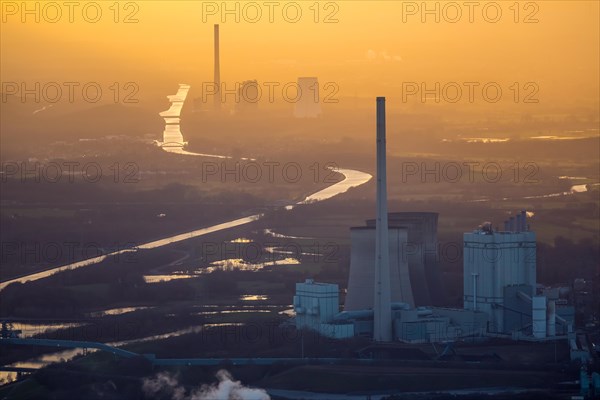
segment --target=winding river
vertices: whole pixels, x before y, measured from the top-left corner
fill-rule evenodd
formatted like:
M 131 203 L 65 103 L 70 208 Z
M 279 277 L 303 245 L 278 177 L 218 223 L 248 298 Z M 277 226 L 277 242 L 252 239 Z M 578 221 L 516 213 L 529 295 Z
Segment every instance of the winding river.
M 0 283 L 0 290 L 13 283 L 18 282 L 22 283 L 42 279 L 59 272 L 100 263 L 109 257 L 136 251 L 140 249 L 153 249 L 216 232 L 250 223 L 262 218 L 265 214 L 255 214 L 184 233 L 145 243 L 133 248 L 125 249 L 35 273 L 4 281 Z M 229 158 L 226 156 L 196 153 L 183 150 L 187 144 L 184 139 L 180 129 L 180 115 L 191 85 L 180 84 L 178 92 L 174 95 L 167 96 L 171 103 L 170 109 L 159 114 L 165 121 L 165 128 L 162 142 L 156 142 L 162 149 L 170 153 L 182 155 L 206 157 Z M 373 178 L 370 174 L 350 169 L 336 169 L 336 171 L 343 175 L 345 179 L 306 197 L 303 201 L 289 204 L 285 208 L 289 210 L 298 205 L 323 201 L 346 192 L 351 188 L 365 184 Z
M 100 263 L 109 257 L 136 251 L 140 249 L 152 249 L 164 246 L 250 223 L 262 218 L 265 214 L 255 214 L 184 233 L 145 243 L 133 248 L 124 249 L 99 256 L 68 264 L 43 271 L 0 282 L 0 291 L 12 283 L 18 282 L 22 283 L 42 279 L 59 272 Z M 182 109 L 190 89 L 190 85 L 180 84 L 176 94 L 167 96 L 171 104 L 169 109 L 159 114 L 165 121 L 165 128 L 163 134 L 163 141 L 155 141 L 164 151 L 179 155 L 220 158 L 231 158 L 227 156 L 190 152 L 184 149 L 187 145 L 180 128 L 180 119 Z M 344 176 L 343 180 L 308 196 L 303 200 L 284 206 L 288 210 L 300 205 L 323 201 L 345 192 L 352 188 L 365 184 L 373 178 L 370 174 L 355 170 L 347 169 L 335 169 Z M 587 185 L 572 185 L 569 192 L 555 193 L 544 195 L 525 197 L 527 199 L 563 196 L 587 191 Z M 483 202 L 490 201 L 490 199 L 479 199 L 472 202 Z

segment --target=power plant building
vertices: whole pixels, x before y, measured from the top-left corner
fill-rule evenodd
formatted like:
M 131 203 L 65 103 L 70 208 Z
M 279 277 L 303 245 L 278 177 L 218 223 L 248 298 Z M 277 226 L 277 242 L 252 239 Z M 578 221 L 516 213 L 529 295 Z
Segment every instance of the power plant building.
M 318 78 L 314 77 L 299 77 L 297 83 L 298 94 L 294 104 L 294 118 L 316 118 L 320 116 L 322 112 L 321 109 L 320 96 Z
M 340 338 L 354 336 L 353 325 L 347 324 L 333 324 L 334 316 L 339 313 L 339 289 L 337 284 L 320 283 L 315 282 L 311 279 L 307 279 L 304 283 L 296 283 L 296 294 L 293 300 L 293 304 L 296 315 L 296 326 L 300 329 L 306 328 L 314 330 L 325 336 Z
M 236 106 L 236 113 L 241 114 L 250 114 L 255 112 L 258 108 L 258 103 L 260 99 L 260 95 L 259 88 L 257 80 L 248 80 L 242 82 L 238 90 L 238 100 Z
M 525 212 L 518 215 L 519 223 L 515 231 L 495 231 L 491 228 L 491 224 L 483 226 L 473 232 L 464 234 L 463 275 L 463 303 L 465 309 L 483 311 L 490 315 L 490 330 L 504 333 L 504 291 L 506 287 L 516 285 L 524 285 L 526 294 L 532 296 L 536 286 L 536 237 L 534 232 L 527 231 L 521 220 L 525 221 Z
M 463 309 L 441 307 L 442 299 L 441 273 L 439 267 L 437 229 L 438 214 L 431 212 L 409 212 L 387 213 L 386 163 L 385 150 L 385 98 L 377 98 L 377 218 L 366 221 L 366 226 L 350 228 L 351 254 L 349 278 L 344 310 L 339 312 L 339 294 L 337 285 L 308 281 L 297 285 L 294 300 L 297 327 L 313 329 L 324 335 L 337 338 L 353 336 L 367 336 L 381 342 L 398 341 L 417 343 L 451 341 L 466 337 L 492 337 L 536 341 L 567 337 L 572 328 L 572 309 L 559 306 L 558 292 L 537 294 L 536 269 L 536 236 L 526 223 L 527 213 L 522 211 L 505 223 L 503 231 L 495 231 L 490 223 L 485 223 L 472 232 L 464 233 L 463 274 Z
M 482 312 L 488 315 L 486 333 L 510 335 L 515 339 L 530 338 L 541 340 L 567 334 L 571 329 L 572 322 L 558 315 L 556 311 L 556 302 L 544 295 L 537 295 L 536 266 L 536 236 L 526 223 L 527 212 L 523 210 L 504 222 L 504 231 L 495 231 L 490 223 L 485 223 L 473 232 L 464 234 L 463 277 L 463 301 L 465 309 Z

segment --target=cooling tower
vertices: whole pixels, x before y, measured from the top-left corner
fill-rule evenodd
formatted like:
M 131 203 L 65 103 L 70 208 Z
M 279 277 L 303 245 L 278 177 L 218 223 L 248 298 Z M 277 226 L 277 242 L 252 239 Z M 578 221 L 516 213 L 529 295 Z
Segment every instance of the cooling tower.
M 349 311 L 372 309 L 374 304 L 375 264 L 375 227 L 353 227 L 351 231 L 351 262 L 348 286 L 344 310 Z M 402 302 L 414 305 L 407 260 L 402 251 L 406 246 L 408 234 L 406 229 L 390 227 L 388 231 L 389 247 L 389 266 L 390 298 L 392 303 Z
M 439 264 L 437 229 L 438 213 L 432 212 L 395 212 L 389 214 L 389 227 L 402 228 L 407 230 L 408 234 L 404 257 L 407 259 L 411 285 L 414 296 L 414 306 L 420 306 L 443 305 L 445 301 Z M 375 220 L 366 220 L 367 226 L 375 227 Z

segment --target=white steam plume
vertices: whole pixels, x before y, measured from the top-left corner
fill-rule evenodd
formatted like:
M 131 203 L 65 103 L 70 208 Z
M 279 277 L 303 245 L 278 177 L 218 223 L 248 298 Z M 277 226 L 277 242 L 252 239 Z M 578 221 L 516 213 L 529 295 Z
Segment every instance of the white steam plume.
M 198 389 L 193 390 L 190 394 L 186 394 L 185 388 L 179 384 L 178 379 L 174 376 L 168 373 L 158 373 L 155 377 L 144 379 L 142 388 L 146 397 L 158 397 L 170 396 L 172 400 L 270 400 L 270 396 L 262 389 L 251 388 L 243 386 L 240 381 L 234 381 L 230 373 L 224 370 L 219 370 L 216 375 L 219 381 L 218 384 L 208 385 L 204 385 Z

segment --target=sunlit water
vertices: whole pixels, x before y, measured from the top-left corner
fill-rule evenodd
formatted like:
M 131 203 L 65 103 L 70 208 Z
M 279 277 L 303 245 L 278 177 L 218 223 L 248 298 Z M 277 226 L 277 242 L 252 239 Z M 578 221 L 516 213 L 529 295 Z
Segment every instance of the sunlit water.
M 294 312 L 290 305 L 285 306 L 268 304 L 252 305 L 209 305 L 192 306 L 203 310 L 191 315 L 211 315 L 245 313 L 265 313 L 276 312 L 280 315 L 294 316 Z M 196 334 L 207 328 L 227 326 L 243 326 L 243 323 L 229 322 L 231 323 L 208 323 L 201 325 L 196 325 L 166 333 L 153 335 L 145 337 L 123 341 L 114 341 L 106 344 L 116 347 L 120 347 L 131 344 L 149 342 L 191 334 Z M 69 349 L 44 355 L 35 358 L 10 364 L 11 367 L 31 368 L 38 369 L 53 363 L 68 361 L 79 355 L 84 354 L 84 349 Z M 13 328 L 23 330 L 21 337 L 27 337 L 44 332 L 84 325 L 76 323 L 36 324 L 37 325 L 16 323 Z M 104 315 L 117 315 L 153 307 L 124 307 L 98 311 Z M 255 301 L 268 300 L 268 295 L 242 295 L 239 300 L 251 302 Z M 16 380 L 16 372 L 0 372 L 0 383 Z M 282 307 L 289 307 L 281 311 L 276 311 Z M 88 353 L 98 350 L 90 349 Z
M 239 299 L 243 301 L 261 301 L 268 300 L 270 296 L 266 295 L 241 295 Z
M 12 283 L 18 282 L 23 283 L 29 281 L 33 281 L 45 278 L 55 273 L 63 271 L 100 263 L 108 257 L 134 251 L 138 249 L 153 249 L 216 232 L 248 224 L 261 218 L 265 214 L 256 214 L 219 224 L 172 236 L 143 244 L 131 249 L 125 249 L 51 269 L 46 271 L 36 273 L 13 279 L 0 283 L 0 291 Z M 329 199 L 339 194 L 344 193 L 351 188 L 367 183 L 372 177 L 371 175 L 360 171 L 345 169 L 340 169 L 336 171 L 344 175 L 344 179 L 333 185 L 306 197 L 305 199 L 287 207 L 289 209 L 299 205 L 308 204 Z
M 523 197 L 505 197 L 500 200 L 504 201 L 523 199 L 537 199 L 550 198 L 573 195 L 574 194 L 587 192 L 590 186 L 599 186 L 600 183 L 590 183 L 584 184 L 572 185 L 568 191 L 559 192 L 540 195 L 527 196 Z M 585 177 L 572 177 L 562 176 L 558 179 L 570 179 L 577 180 L 590 179 Z M 489 202 L 493 200 L 489 198 L 481 198 L 483 199 L 470 200 L 470 202 Z
M 110 309 L 91 312 L 87 315 L 92 318 L 100 318 L 106 316 L 111 316 L 120 315 L 146 309 L 155 308 L 151 307 L 139 306 L 141 307 L 128 307 L 114 308 Z
M 166 339 L 194 333 L 199 333 L 206 328 L 210 328 L 228 326 L 241 326 L 245 324 L 241 323 L 208 323 L 201 325 L 197 325 L 182 329 L 162 334 L 153 335 L 135 339 L 111 342 L 106 344 L 113 347 L 120 347 L 137 343 L 142 343 Z M 79 355 L 84 354 L 84 349 L 69 349 L 63 351 L 47 354 L 28 360 L 16 362 L 8 365 L 10 367 L 32 368 L 37 369 L 41 368 L 53 363 L 63 362 L 71 360 Z M 0 384 L 12 381 L 16 379 L 16 373 L 0 371 Z M 95 349 L 90 349 L 85 352 L 90 353 L 99 351 Z
M 216 271 L 259 271 L 265 268 L 275 266 L 296 265 L 301 263 L 298 259 L 290 257 L 258 263 L 248 262 L 242 259 L 233 258 L 215 261 L 206 267 L 196 269 L 193 274 L 178 272 L 174 272 L 173 274 L 151 275 L 145 275 L 144 279 L 146 283 L 158 283 L 181 279 L 190 279 L 199 277 L 200 275 L 212 273 Z
M 109 257 L 135 251 L 139 249 L 152 249 L 164 246 L 227 229 L 251 223 L 261 218 L 264 214 L 256 214 L 208 227 L 146 243 L 130 249 L 124 249 L 99 256 L 9 280 L 0 283 L 0 290 L 13 283 L 22 283 L 42 279 L 59 272 L 97 264 Z M 171 103 L 170 109 L 159 114 L 165 119 L 166 126 L 163 135 L 163 141 L 157 143 L 164 150 L 170 153 L 185 155 L 222 158 L 230 158 L 226 156 L 195 153 L 184 150 L 186 144 L 180 129 L 180 116 L 182 108 L 190 88 L 189 85 L 181 84 L 176 95 L 168 96 Z M 372 179 L 371 175 L 360 171 L 345 169 L 335 169 L 344 176 L 343 180 L 315 193 L 296 203 L 288 205 L 285 209 L 290 209 L 298 205 L 308 204 L 329 199 L 350 189 L 366 183 Z M 12 364 L 11 366 L 22 367 L 38 368 L 53 362 L 58 362 L 71 359 L 83 351 L 79 349 L 73 349 L 42 356 L 33 360 L 29 360 Z M 223 263 L 213 265 L 209 268 L 248 268 L 252 270 L 272 265 L 282 265 L 299 264 L 298 260 L 290 258 L 265 263 L 255 264 L 243 264 L 238 261 L 234 262 L 227 260 Z M 108 343 L 113 346 L 122 346 L 130 343 L 157 340 L 200 331 L 203 326 L 197 326 L 174 332 L 128 341 Z M 239 300 L 246 301 L 263 301 L 268 299 L 268 295 L 242 295 Z M 172 275 L 145 277 L 147 282 L 157 279 L 159 281 L 170 280 Z M 17 374 L 11 373 L 0 373 L 0 380 L 13 380 Z M 104 315 L 117 315 L 110 312 L 117 313 L 131 312 L 124 309 L 117 311 L 106 310 Z M 207 324 L 203 327 L 229 325 L 240 325 L 239 324 Z
M 530 199 L 547 198 L 565 196 L 574 194 L 579 193 L 583 193 L 588 191 L 588 186 L 596 186 L 600 185 L 600 183 L 595 183 L 593 184 L 583 184 L 575 185 L 571 186 L 569 191 L 554 193 L 544 195 L 528 196 L 522 198 L 526 199 Z
M 313 238 L 305 237 L 293 236 L 282 234 L 275 232 L 271 229 L 264 229 L 263 232 L 267 235 L 277 238 L 296 239 L 311 239 Z
M 21 330 L 19 337 L 24 338 L 28 338 L 45 333 L 49 333 L 54 331 L 66 329 L 76 328 L 86 325 L 82 323 L 59 322 L 53 323 L 30 323 L 12 322 L 13 330 Z

